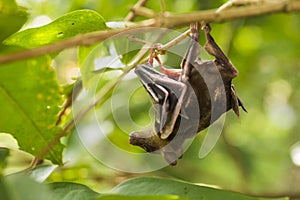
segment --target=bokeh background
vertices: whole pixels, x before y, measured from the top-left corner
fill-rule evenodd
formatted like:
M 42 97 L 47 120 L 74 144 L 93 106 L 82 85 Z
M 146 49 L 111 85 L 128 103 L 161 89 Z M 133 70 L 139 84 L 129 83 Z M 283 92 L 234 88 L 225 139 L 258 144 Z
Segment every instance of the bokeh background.
M 82 145 L 76 132 L 63 140 L 67 146 L 65 152 L 65 165 L 56 169 L 46 181 L 71 181 L 85 184 L 97 191 L 106 191 L 128 178 L 138 176 L 154 176 L 169 177 L 195 183 L 212 185 L 231 190 L 255 194 L 261 194 L 270 196 L 281 194 L 300 194 L 300 48 L 300 14 L 284 13 L 237 20 L 220 24 L 212 24 L 213 31 L 212 35 L 239 71 L 239 76 L 233 80 L 239 95 L 248 109 L 248 113 L 242 113 L 239 121 L 231 111 L 227 115 L 222 134 L 214 148 L 209 155 L 202 159 L 198 157 L 199 149 L 205 136 L 205 131 L 199 134 L 185 153 L 183 157 L 175 167 L 168 166 L 159 170 L 143 174 L 127 173 L 109 168 L 90 155 Z M 122 21 L 127 14 L 130 7 L 135 4 L 135 0 L 124 1 L 120 0 L 103 1 L 99 0 L 35 0 L 18 0 L 17 2 L 27 8 L 31 16 L 23 29 L 42 25 L 68 12 L 79 9 L 90 9 L 95 10 L 101 14 L 107 22 L 116 21 Z M 132 118 L 142 126 L 147 126 L 151 121 L 151 104 L 147 95 L 142 88 L 135 92 L 129 100 L 129 108 Z M 165 0 L 166 9 L 173 13 L 183 13 L 197 10 L 217 8 L 225 2 L 221 0 L 207 1 L 185 0 Z M 70 76 L 76 75 L 77 69 L 76 49 L 70 49 L 61 53 L 55 60 L 59 81 L 63 84 L 70 82 Z M 110 110 L 104 106 L 97 109 L 104 114 L 108 124 L 102 125 L 109 128 L 110 132 L 108 136 L 113 142 L 125 149 L 140 151 L 128 144 L 128 133 L 124 133 L 117 124 Z M 25 168 L 29 164 L 32 157 L 25 153 L 17 150 L 17 145 L 10 136 L 1 134 L 1 144 L 15 148 L 9 161 L 9 167 L 4 171 L 8 174 Z M 149 0 L 147 7 L 159 13 L 160 9 L 158 1 Z M 179 66 L 181 60 L 169 58 L 165 60 L 169 66 Z M 117 92 L 126 96 L 126 89 Z M 82 125 L 90 126 L 88 118 Z M 117 114 L 122 117 L 122 110 Z M 137 21 L 143 19 L 138 16 Z M 179 30 L 186 30 L 188 27 Z

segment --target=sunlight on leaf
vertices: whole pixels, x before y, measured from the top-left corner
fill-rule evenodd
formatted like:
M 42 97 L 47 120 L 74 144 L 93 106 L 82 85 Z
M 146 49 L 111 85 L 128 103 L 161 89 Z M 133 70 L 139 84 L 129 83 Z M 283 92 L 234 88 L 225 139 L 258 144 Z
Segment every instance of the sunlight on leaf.
M 50 23 L 46 25 L 41 27 L 28 29 L 15 34 L 7 39 L 5 42 L 6 45 L 14 45 L 23 47 L 28 48 L 32 48 L 56 42 L 72 37 L 81 33 L 85 33 L 99 30 L 103 30 L 107 28 L 104 19 L 97 12 L 90 10 L 79 10 L 66 14 Z

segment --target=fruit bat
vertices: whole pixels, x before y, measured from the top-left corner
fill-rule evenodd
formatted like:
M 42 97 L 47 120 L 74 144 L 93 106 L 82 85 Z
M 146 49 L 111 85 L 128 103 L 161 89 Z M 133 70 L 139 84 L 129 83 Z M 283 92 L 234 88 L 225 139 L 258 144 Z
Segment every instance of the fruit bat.
M 231 80 L 238 75 L 238 72 L 231 62 L 216 43 L 210 33 L 211 27 L 207 24 L 202 27 L 206 38 L 206 43 L 203 48 L 216 59 L 212 60 L 201 60 L 198 56 L 202 49 L 199 43 L 199 23 L 192 23 L 190 27 L 190 33 L 191 39 L 190 44 L 185 56 L 182 61 L 180 70 L 172 69 L 167 69 L 159 62 L 161 68 L 160 72 L 153 68 L 153 56 L 159 61 L 158 57 L 153 54 L 150 55 L 149 62 L 139 65 L 135 68 L 135 72 L 150 96 L 154 106 L 155 114 L 155 119 L 154 126 L 141 131 L 135 131 L 130 134 L 130 144 L 142 147 L 146 152 L 158 153 L 162 154 L 166 161 L 172 165 L 176 165 L 177 161 L 183 154 L 183 145 L 186 139 L 194 137 L 199 132 L 210 126 L 214 122 L 224 113 L 232 109 L 237 116 L 240 117 L 239 108 L 240 107 L 247 112 L 243 104 L 237 95 Z

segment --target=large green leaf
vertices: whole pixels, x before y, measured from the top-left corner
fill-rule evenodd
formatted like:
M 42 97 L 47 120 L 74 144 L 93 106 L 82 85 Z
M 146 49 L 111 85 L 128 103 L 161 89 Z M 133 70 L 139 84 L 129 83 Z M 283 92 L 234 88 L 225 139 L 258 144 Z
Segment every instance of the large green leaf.
M 57 115 L 60 109 L 59 107 L 63 102 L 53 68 L 49 66 L 52 60 L 48 57 L 41 57 L 36 59 L 23 61 L 0 66 L 0 101 L 1 99 L 0 110 L 1 115 L 0 122 L 0 132 L 4 132 L 12 134 L 16 139 L 21 149 L 34 155 L 37 156 L 43 151 L 47 149 L 49 144 L 60 130 L 60 128 L 55 126 Z M 50 148 L 48 154 L 44 157 L 49 159 L 54 163 L 61 165 L 63 145 L 57 141 L 58 144 Z
M 49 197 L 51 197 L 51 193 L 50 188 L 49 186 L 45 184 L 41 184 L 35 181 L 27 176 L 23 174 L 15 174 L 4 177 L 0 176 L 0 195 L 1 193 L 0 199 L 7 200 L 54 200 Z
M 33 200 L 37 199 L 62 200 L 123 200 L 186 200 L 177 196 L 171 195 L 163 195 L 133 196 L 110 194 L 106 194 L 102 195 L 92 190 L 86 186 L 81 184 L 74 183 L 68 182 L 60 182 L 52 183 L 48 185 L 41 183 L 36 182 L 23 174 L 16 174 L 4 177 L 0 177 L 0 186 L 1 198 L 8 200 Z
M 100 194 L 81 184 L 68 182 L 58 182 L 47 185 L 43 183 L 39 184 L 23 174 L 16 174 L 6 177 L 0 177 L 0 193 L 2 198 L 10 200 L 29 199 L 34 199 L 69 200 L 150 200 L 196 200 L 203 199 L 214 200 L 225 199 L 236 200 L 234 199 L 243 200 L 267 200 L 267 198 L 251 197 L 241 194 L 207 187 L 199 186 L 187 183 L 165 179 L 151 178 L 138 178 L 123 182 L 112 190 L 111 193 L 106 193 Z M 276 200 L 284 200 L 288 198 L 276 198 Z
M 66 14 L 50 23 L 46 25 L 41 27 L 28 29 L 15 34 L 8 38 L 8 39 L 3 42 L 8 45 L 14 45 L 23 47 L 27 48 L 31 48 L 52 43 L 57 42 L 62 40 L 76 35 L 81 33 L 85 33 L 94 31 L 106 29 L 107 28 L 104 19 L 97 12 L 90 10 L 78 10 L 70 13 Z
M 147 178 L 137 178 L 126 181 L 122 183 L 116 187 L 111 191 L 113 193 L 127 195 L 176 195 L 187 198 L 193 200 L 205 199 L 214 200 L 220 200 L 218 199 L 227 200 L 265 200 L 268 198 L 262 198 L 252 197 L 237 193 L 223 190 L 216 189 L 208 187 L 195 185 L 188 183 L 178 181 L 159 178 L 151 178 L 145 177 Z M 277 198 L 277 200 L 283 200 L 288 198 Z
M 0 28 L 1 32 L 0 37 L 0 43 L 6 38 L 20 29 L 26 21 L 27 19 L 27 13 L 25 9 L 21 7 L 18 7 L 15 1 L 16 0 L 0 0 Z
M 65 182 L 59 182 L 55 183 L 51 183 L 50 185 L 53 191 L 52 194 L 51 199 L 76 200 L 83 200 L 81 199 L 88 200 L 141 200 L 186 200 L 188 199 L 184 198 L 174 195 L 147 195 L 143 196 L 139 195 L 130 195 L 108 194 L 102 194 L 97 193 L 89 188 L 87 186 L 75 183 Z

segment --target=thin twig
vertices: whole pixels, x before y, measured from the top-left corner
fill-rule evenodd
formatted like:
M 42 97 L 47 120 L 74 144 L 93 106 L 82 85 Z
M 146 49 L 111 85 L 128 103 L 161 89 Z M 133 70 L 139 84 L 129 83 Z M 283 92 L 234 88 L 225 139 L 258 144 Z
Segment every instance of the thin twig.
M 150 9 L 149 9 L 145 7 L 143 7 L 133 8 L 135 7 L 131 8 L 131 10 L 134 14 L 135 13 L 136 16 L 142 16 L 148 18 L 153 18 L 158 14 L 156 13 Z
M 188 29 L 188 30 L 181 34 L 177 37 L 169 42 L 165 44 L 161 44 L 157 45 L 155 43 L 146 41 L 142 39 L 138 38 L 134 36 L 130 36 L 127 38 L 131 41 L 142 43 L 151 47 L 155 48 L 155 50 L 156 54 L 164 55 L 166 51 L 170 49 L 172 47 L 176 45 L 188 37 L 190 33 L 190 29 Z M 155 44 L 155 47 L 154 46 Z
M 149 47 L 153 45 L 153 43 L 151 42 L 149 42 L 145 40 L 138 38 L 132 35 L 131 34 L 128 38 L 129 41 L 137 42 L 141 43 L 145 45 L 148 45 Z
M 162 12 L 163 14 L 166 10 L 165 1 L 164 0 L 160 0 L 161 13 Z
M 119 33 L 120 33 L 137 28 L 146 27 L 158 27 L 173 28 L 180 27 L 188 25 L 193 22 L 203 22 L 210 23 L 214 22 L 217 23 L 239 19 L 249 17 L 269 14 L 274 13 L 286 12 L 287 13 L 300 11 L 300 1 L 279 1 L 279 3 L 265 3 L 261 5 L 254 5 L 223 10 L 222 12 L 216 12 L 216 10 L 207 10 L 184 14 L 166 14 L 158 15 L 154 18 L 142 21 L 137 23 L 133 26 L 122 29 L 116 29 L 104 31 L 90 33 L 82 35 L 77 36 L 57 43 L 44 46 L 33 49 L 6 55 L 0 57 L 0 64 L 21 60 L 37 57 L 43 55 L 57 52 L 62 50 L 68 48 L 81 45 L 90 45 L 103 40 Z
M 182 34 L 177 37 L 169 42 L 163 45 L 159 48 L 157 50 L 158 53 L 161 54 L 166 54 L 164 53 L 172 47 L 176 45 L 188 37 L 190 33 L 190 29 L 189 29 Z
M 133 21 L 136 16 L 136 15 L 132 10 L 125 18 L 124 20 L 127 21 Z M 136 8 L 143 7 L 147 2 L 147 0 L 140 0 L 132 7 Z

